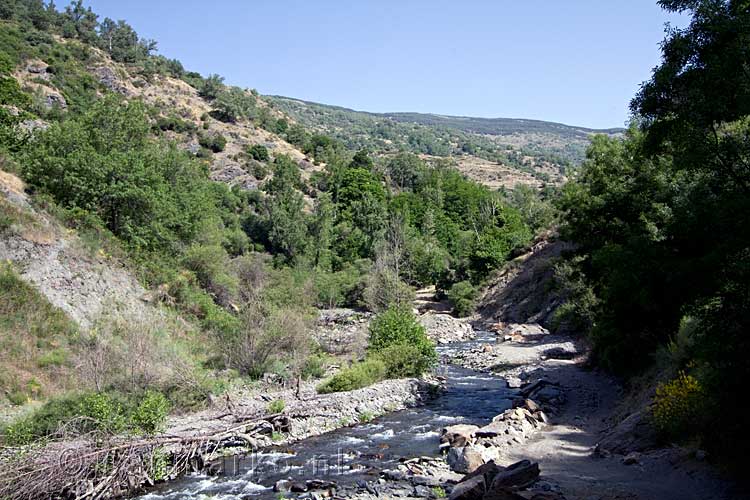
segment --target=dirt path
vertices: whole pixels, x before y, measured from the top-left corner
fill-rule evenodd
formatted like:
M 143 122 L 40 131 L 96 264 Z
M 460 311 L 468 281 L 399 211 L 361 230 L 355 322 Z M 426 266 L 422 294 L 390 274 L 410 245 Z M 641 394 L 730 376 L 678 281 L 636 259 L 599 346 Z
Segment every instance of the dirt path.
M 597 446 L 609 431 L 622 410 L 623 390 L 616 381 L 602 373 L 585 368 L 585 354 L 570 360 L 545 359 L 544 353 L 561 346 L 569 350 L 572 343 L 569 339 L 550 335 L 523 342 L 501 342 L 492 348 L 492 358 L 512 360 L 515 367 L 506 370 L 507 375 L 523 378 L 542 378 L 559 385 L 566 397 L 557 414 L 550 415 L 550 424 L 521 445 L 504 449 L 501 454 L 504 463 L 513 463 L 526 458 L 539 463 L 542 472 L 541 481 L 548 483 L 551 489 L 561 491 L 568 500 L 680 500 L 740 499 L 749 497 L 738 492 L 707 463 L 696 459 L 695 451 L 676 447 L 658 448 L 630 455 L 627 461 L 623 455 L 595 451 Z M 618 438 L 609 438 L 608 444 L 616 443 Z

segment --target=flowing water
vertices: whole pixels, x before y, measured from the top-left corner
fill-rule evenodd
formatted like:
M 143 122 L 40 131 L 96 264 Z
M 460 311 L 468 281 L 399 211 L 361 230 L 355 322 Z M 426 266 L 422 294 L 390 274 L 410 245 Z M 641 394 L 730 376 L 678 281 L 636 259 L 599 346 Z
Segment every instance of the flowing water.
M 439 452 L 439 432 L 442 427 L 458 423 L 482 424 L 511 406 L 512 391 L 507 389 L 504 379 L 451 365 L 444 365 L 440 367 L 447 380 L 447 388 L 440 396 L 422 406 L 388 414 L 369 423 L 341 429 L 295 443 L 286 447 L 240 457 L 227 458 L 224 465 L 224 473 L 220 476 L 190 475 L 161 486 L 141 498 L 141 500 L 232 499 L 246 496 L 260 500 L 278 498 L 271 488 L 280 478 L 303 482 L 309 479 L 320 479 L 345 484 L 376 478 L 378 470 L 394 468 L 400 459 L 421 456 L 436 456 Z M 440 354 L 448 354 L 452 351 L 472 348 L 480 343 L 494 342 L 494 334 L 478 332 L 476 340 L 437 347 Z

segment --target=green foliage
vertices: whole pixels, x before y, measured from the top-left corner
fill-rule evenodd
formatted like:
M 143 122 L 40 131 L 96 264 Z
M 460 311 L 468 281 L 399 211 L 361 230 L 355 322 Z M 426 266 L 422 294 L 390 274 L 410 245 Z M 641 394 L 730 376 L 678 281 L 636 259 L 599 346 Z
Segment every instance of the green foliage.
M 270 157 L 268 150 L 264 145 L 257 144 L 249 147 L 248 149 L 248 153 L 250 157 L 257 161 L 269 161 Z
M 216 99 L 224 89 L 224 78 L 216 74 L 211 74 L 205 79 L 203 79 L 199 87 L 199 95 L 204 98 L 210 100 Z
M 372 412 L 368 411 L 363 411 L 358 415 L 358 419 L 360 423 L 368 423 L 372 421 L 375 417 L 375 416 Z
M 374 268 L 366 278 L 362 298 L 363 305 L 369 310 L 373 312 L 382 312 L 395 307 L 407 307 L 413 302 L 415 293 L 414 289 L 399 279 L 398 274 L 391 269 L 385 268 Z
M 459 317 L 469 316 L 474 310 L 477 293 L 476 288 L 468 281 L 462 281 L 452 285 L 448 291 L 447 296 L 453 308 L 453 313 Z
M 218 153 L 224 151 L 227 141 L 223 135 L 219 133 L 212 134 L 198 134 L 198 141 L 201 146 L 213 152 L 214 153 Z
M 349 367 L 343 369 L 316 388 L 319 393 L 327 393 L 349 391 L 359 389 L 370 385 L 384 379 L 386 375 L 386 366 L 380 359 L 370 359 L 353 364 Z
M 326 367 L 330 362 L 328 356 L 323 354 L 313 354 L 306 359 L 301 371 L 301 376 L 303 380 L 318 379 L 323 377 L 326 372 Z
M 434 344 L 428 338 L 425 330 L 411 311 L 405 307 L 393 307 L 377 315 L 372 321 L 369 328 L 369 339 L 368 352 L 386 358 L 390 355 L 393 359 L 389 368 L 395 370 L 387 374 L 394 377 L 407 375 L 414 376 L 420 375 L 435 364 L 437 360 L 437 355 Z M 411 360 L 407 360 L 407 355 Z
M 219 304 L 228 305 L 232 297 L 236 295 L 238 288 L 237 278 L 227 272 L 229 265 L 229 257 L 226 251 L 220 245 L 192 245 L 185 253 L 183 260 L 183 266 L 195 273 L 196 277 L 202 288 L 209 292 Z
M 230 87 L 219 92 L 213 100 L 213 107 L 212 116 L 222 121 L 233 123 L 240 119 L 253 119 L 256 109 L 255 98 L 238 87 Z
M 699 382 L 695 377 L 681 372 L 674 380 L 657 385 L 652 412 L 656 427 L 666 435 L 672 438 L 677 437 L 685 437 L 689 433 L 698 429 L 704 410 L 705 395 Z
M 430 490 L 434 498 L 440 499 L 441 498 L 447 498 L 447 494 L 443 488 L 439 486 L 435 486 L 430 488 Z
M 205 173 L 183 153 L 173 147 L 152 142 L 148 137 L 149 127 L 143 106 L 137 102 L 125 103 L 114 96 L 96 103 L 91 111 L 77 118 L 53 125 L 45 132 L 37 135 L 23 155 L 24 175 L 28 182 L 52 196 L 63 207 L 88 212 L 98 217 L 107 228 L 133 248 L 146 249 L 168 248 L 176 242 L 189 240 L 197 235 L 203 220 L 216 211 Z
M 0 349 L 3 353 L 0 363 L 0 391 L 8 395 L 13 404 L 21 404 L 56 389 L 59 375 L 65 372 L 70 351 L 70 345 L 76 335 L 77 327 L 61 310 L 53 306 L 33 287 L 24 281 L 8 263 L 0 263 Z M 34 375 L 42 378 L 42 382 L 28 383 L 16 379 L 15 374 L 19 373 L 23 374 L 32 369 Z
M 717 425 L 700 420 L 693 412 L 697 394 L 701 392 L 705 403 L 699 414 L 716 414 L 743 396 L 750 369 L 747 357 L 750 312 L 748 254 L 750 243 L 750 172 L 747 168 L 750 152 L 750 77 L 743 69 L 750 61 L 746 50 L 750 12 L 735 1 L 665 0 L 659 3 L 670 11 L 684 12 L 692 17 L 687 28 L 669 30 L 662 46 L 662 61 L 631 103 L 637 118 L 623 139 L 595 137 L 575 181 L 566 186 L 558 203 L 563 212 L 562 236 L 577 243 L 578 259 L 575 266 L 584 284 L 577 286 L 584 308 L 592 307 L 589 319 L 595 356 L 602 365 L 623 374 L 634 374 L 651 364 L 653 352 L 669 344 L 679 331 L 685 314 L 689 314 L 697 326 L 682 354 L 671 361 L 690 372 L 661 388 L 657 406 L 657 423 L 668 432 L 697 432 L 704 445 L 731 464 L 739 463 L 748 445 L 747 433 L 738 425 Z
M 155 391 L 147 391 L 143 393 L 127 395 L 110 392 L 98 392 L 73 394 L 60 398 L 52 399 L 30 414 L 15 421 L 3 429 L 3 441 L 9 445 L 22 445 L 53 436 L 63 430 L 68 433 L 82 433 L 94 431 L 110 435 L 128 432 L 153 435 L 163 428 L 169 409 L 169 404 L 163 394 Z
M 197 128 L 194 123 L 180 118 L 176 116 L 172 115 L 167 117 L 160 117 L 157 119 L 156 128 L 162 131 L 172 131 L 178 133 L 189 133 L 191 134 L 196 132 Z
M 31 105 L 31 100 L 30 96 L 22 91 L 17 81 L 12 77 L 0 77 L 0 105 L 10 105 L 17 106 L 23 109 Z
M 275 400 L 270 403 L 269 402 L 268 408 L 267 410 L 269 414 L 277 414 L 283 412 L 285 408 L 285 404 L 284 400 L 278 399 L 280 400 Z
M 398 378 L 419 377 L 432 368 L 436 362 L 436 356 L 426 348 L 405 343 L 400 343 L 379 349 L 376 354 L 373 354 L 373 358 L 381 360 L 385 365 L 388 378 Z
M 130 417 L 134 428 L 141 432 L 149 435 L 153 435 L 163 430 L 170 407 L 169 401 L 162 393 L 150 390 L 148 390 L 140 397 L 140 401 L 133 411 Z

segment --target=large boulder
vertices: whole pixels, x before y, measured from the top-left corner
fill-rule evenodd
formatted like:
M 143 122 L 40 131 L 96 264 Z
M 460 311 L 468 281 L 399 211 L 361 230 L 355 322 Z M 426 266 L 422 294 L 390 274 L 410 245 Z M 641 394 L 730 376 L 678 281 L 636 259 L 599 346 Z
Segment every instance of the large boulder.
M 658 434 L 645 409 L 642 409 L 635 412 L 624 419 L 607 432 L 605 436 L 598 445 L 597 449 L 624 455 L 634 452 L 643 452 L 658 446 Z
M 474 432 L 480 428 L 476 425 L 460 424 L 455 425 L 449 426 L 442 429 L 440 441 L 442 443 L 447 443 L 452 447 L 463 447 L 470 443 L 474 436 Z
M 528 460 L 523 460 L 509 466 L 503 471 L 496 475 L 487 491 L 510 489 L 516 489 L 526 487 L 532 484 L 538 479 L 540 472 L 538 463 L 533 463 Z
M 455 472 L 468 474 L 478 469 L 484 462 L 481 449 L 471 446 L 466 446 L 462 448 L 451 448 L 448 453 L 446 460 L 451 470 Z
M 484 477 L 482 475 L 478 475 L 468 480 L 455 485 L 449 497 L 450 500 L 482 500 L 486 492 L 486 485 Z

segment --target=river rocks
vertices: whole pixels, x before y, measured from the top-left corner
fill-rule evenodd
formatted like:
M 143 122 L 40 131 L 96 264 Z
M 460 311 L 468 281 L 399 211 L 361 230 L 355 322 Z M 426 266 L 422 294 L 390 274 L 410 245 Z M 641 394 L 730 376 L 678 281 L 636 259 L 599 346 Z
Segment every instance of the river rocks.
M 419 318 L 420 323 L 425 327 L 428 336 L 438 344 L 446 344 L 465 341 L 473 339 L 475 335 L 473 328 L 468 323 L 447 314 L 431 313 L 426 313 Z
M 451 448 L 449 451 L 446 459 L 449 466 L 452 471 L 462 473 L 471 473 L 480 467 L 485 462 L 480 449 L 472 446 L 467 446 L 460 448 Z
M 463 447 L 470 443 L 474 434 L 479 428 L 477 425 L 457 424 L 455 425 L 449 426 L 442 429 L 440 441 L 443 443 L 447 443 L 452 447 Z
M 480 475 L 468 480 L 457 484 L 453 489 L 449 497 L 450 500 L 482 500 L 486 491 L 486 486 L 484 477 Z
M 636 452 L 632 452 L 622 458 L 622 463 L 625 465 L 634 465 L 639 463 L 640 457 L 640 453 Z
M 451 493 L 449 498 L 453 500 L 524 500 L 529 498 L 528 493 L 523 496 L 516 493 L 532 484 L 538 479 L 540 473 L 538 464 L 523 460 L 507 467 L 502 467 L 490 462 L 478 468 L 474 472 L 469 474 L 456 484 Z
M 496 474 L 489 488 L 490 491 L 511 488 L 521 488 L 529 486 L 539 477 L 540 472 L 538 463 L 533 463 L 528 460 L 524 460 L 509 466 L 502 471 Z
M 506 337 L 513 341 L 520 342 L 528 342 L 542 338 L 550 333 L 547 329 L 537 323 L 521 324 L 514 323 L 506 324 L 499 323 L 494 329 L 497 335 L 505 339 Z

